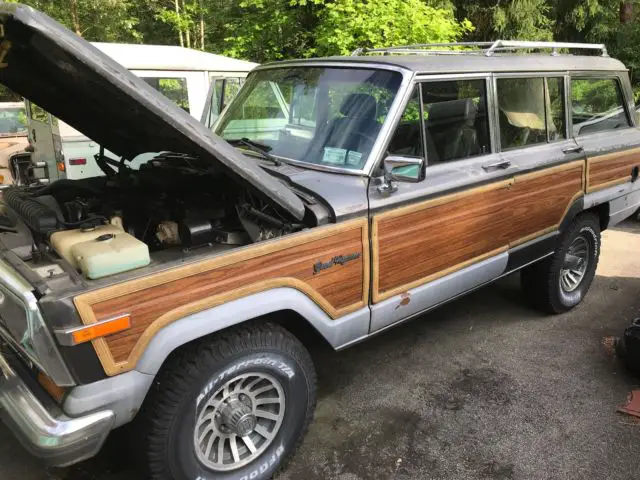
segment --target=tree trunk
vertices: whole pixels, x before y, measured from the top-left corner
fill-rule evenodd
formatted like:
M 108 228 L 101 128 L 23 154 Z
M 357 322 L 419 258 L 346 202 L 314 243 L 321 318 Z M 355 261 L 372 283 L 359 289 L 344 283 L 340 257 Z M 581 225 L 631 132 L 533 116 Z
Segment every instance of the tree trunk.
M 180 7 L 179 0 L 174 0 L 176 16 L 177 16 L 177 25 L 179 38 L 179 42 L 181 47 L 184 47 L 184 40 L 182 30 L 181 22 Z
M 200 44 L 201 50 L 205 51 L 205 32 L 204 17 L 204 13 L 203 0 L 199 0 L 200 14 Z
M 633 21 L 633 1 L 624 1 L 620 3 L 620 24 L 627 24 Z
M 82 32 L 78 13 L 78 5 L 77 0 L 70 0 L 71 13 L 73 26 L 74 30 L 77 35 L 82 36 Z
M 191 41 L 190 26 L 190 22 L 186 24 L 185 33 L 185 45 L 187 48 L 191 48 Z M 183 11 L 186 15 L 187 10 L 185 7 L 185 0 L 183 0 Z

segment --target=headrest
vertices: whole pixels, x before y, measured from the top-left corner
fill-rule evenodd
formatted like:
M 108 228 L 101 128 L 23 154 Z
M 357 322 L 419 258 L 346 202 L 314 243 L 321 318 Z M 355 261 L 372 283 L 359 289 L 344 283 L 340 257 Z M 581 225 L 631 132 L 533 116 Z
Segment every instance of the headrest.
M 377 107 L 377 103 L 374 97 L 368 94 L 356 93 L 352 93 L 347 96 L 342 103 L 340 109 L 340 113 L 347 117 L 358 117 L 375 118 Z
M 469 123 L 474 121 L 477 113 L 477 108 L 472 99 L 468 98 L 459 99 L 434 103 L 429 107 L 428 118 L 429 124 L 462 123 Z

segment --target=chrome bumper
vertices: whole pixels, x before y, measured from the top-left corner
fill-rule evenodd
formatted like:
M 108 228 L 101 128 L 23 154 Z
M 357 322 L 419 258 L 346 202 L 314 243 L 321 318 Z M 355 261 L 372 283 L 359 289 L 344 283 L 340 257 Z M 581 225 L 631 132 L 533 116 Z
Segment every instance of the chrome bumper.
M 75 418 L 68 418 L 62 411 L 55 413 L 46 408 L 9 364 L 0 351 L 0 417 L 28 451 L 51 466 L 66 466 L 92 457 L 99 451 L 112 427 L 114 420 L 113 411 L 105 410 Z

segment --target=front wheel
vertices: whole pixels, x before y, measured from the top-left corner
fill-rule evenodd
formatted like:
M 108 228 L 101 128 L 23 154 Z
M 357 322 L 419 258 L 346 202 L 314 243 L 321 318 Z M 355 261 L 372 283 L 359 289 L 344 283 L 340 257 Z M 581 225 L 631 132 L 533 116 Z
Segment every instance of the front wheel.
M 521 275 L 522 288 L 525 295 L 534 306 L 545 312 L 554 314 L 566 312 L 580 303 L 588 291 L 593 280 L 599 259 L 601 241 L 599 220 L 596 215 L 589 213 L 578 216 L 561 237 L 557 248 L 553 255 L 522 270 Z
M 270 478 L 287 457 L 293 453 L 305 434 L 313 415 L 316 398 L 316 375 L 310 356 L 297 339 L 284 329 L 272 323 L 261 323 L 234 329 L 208 341 L 185 348 L 165 367 L 145 408 L 146 437 L 148 468 L 152 479 L 262 480 Z

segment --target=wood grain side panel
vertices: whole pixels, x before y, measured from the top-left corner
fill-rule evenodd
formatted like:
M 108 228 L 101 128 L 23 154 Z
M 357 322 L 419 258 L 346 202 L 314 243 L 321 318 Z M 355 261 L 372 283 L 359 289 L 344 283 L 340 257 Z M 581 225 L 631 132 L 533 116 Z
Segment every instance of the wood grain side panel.
M 580 161 L 569 165 L 533 173 L 516 178 L 515 183 L 510 193 L 510 202 L 509 213 L 511 220 L 508 239 L 509 247 L 513 247 L 556 229 L 561 222 L 572 203 L 583 194 L 584 174 L 584 162 Z
M 79 296 L 75 300 L 84 322 L 90 323 L 126 313 L 131 315 L 132 328 L 93 342 L 107 374 L 113 375 L 133 368 L 151 339 L 161 328 L 182 317 L 249 294 L 283 286 L 292 287 L 304 292 L 333 318 L 353 311 L 367 304 L 369 268 L 367 220 L 361 219 L 342 224 L 321 228 L 250 247 L 202 262 Z M 334 256 L 358 254 L 358 258 L 341 265 L 336 265 L 314 274 L 313 265 L 318 262 L 329 262 Z
M 640 148 L 636 148 L 630 150 L 612 153 L 588 159 L 588 180 L 587 191 L 589 192 L 605 188 L 630 181 L 633 167 L 640 167 Z
M 377 293 L 393 294 L 397 288 L 406 288 L 406 285 L 418 282 L 453 265 L 457 265 L 486 253 L 507 246 L 507 238 L 499 232 L 505 232 L 509 221 L 508 216 L 497 214 L 508 206 L 508 191 L 511 183 L 504 183 L 440 204 L 426 205 L 422 208 L 395 216 L 393 211 L 375 218 L 377 254 L 378 263 L 374 265 L 377 282 Z
M 570 206 L 584 191 L 584 161 L 577 161 L 469 190 L 383 213 L 374 217 L 372 225 L 373 263 L 373 301 L 378 302 L 505 251 L 509 248 L 541 235 L 558 227 Z

